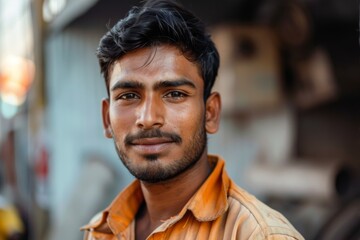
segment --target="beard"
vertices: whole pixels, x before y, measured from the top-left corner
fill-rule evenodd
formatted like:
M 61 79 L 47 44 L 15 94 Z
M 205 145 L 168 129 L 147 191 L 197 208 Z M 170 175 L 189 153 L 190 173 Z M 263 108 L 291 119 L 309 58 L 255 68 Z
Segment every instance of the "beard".
M 130 159 L 123 149 L 122 149 L 115 143 L 116 150 L 123 164 L 134 177 L 144 182 L 155 183 L 166 181 L 171 179 L 177 176 L 191 168 L 198 162 L 205 150 L 207 145 L 207 139 L 204 120 L 201 125 L 187 144 L 183 147 L 183 156 L 178 159 L 170 159 L 171 163 L 165 164 L 158 160 L 160 156 L 156 154 L 142 156 L 146 159 L 146 164 L 138 165 Z M 181 137 L 175 134 L 162 132 L 158 129 L 145 131 L 133 136 L 127 136 L 125 139 L 125 146 L 135 139 L 157 137 L 167 137 L 172 139 L 175 144 L 181 145 L 183 141 L 182 141 Z

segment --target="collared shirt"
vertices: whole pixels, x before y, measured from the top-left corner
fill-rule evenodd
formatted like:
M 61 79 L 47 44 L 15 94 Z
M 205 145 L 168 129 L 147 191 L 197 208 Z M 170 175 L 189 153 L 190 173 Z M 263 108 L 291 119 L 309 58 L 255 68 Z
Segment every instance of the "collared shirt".
M 221 239 L 228 240 L 241 240 L 246 239 L 257 240 L 299 240 L 303 238 L 293 227 L 283 215 L 267 206 L 239 187 L 229 178 L 224 168 L 224 162 L 221 158 L 213 156 L 208 156 L 209 161 L 214 168 L 208 178 L 178 214 L 166 220 L 148 236 L 148 240 L 168 239 L 185 240 L 195 239 L 206 240 L 210 239 L 217 240 Z M 135 240 L 135 217 L 144 200 L 139 181 L 136 180 L 122 192 L 118 195 L 111 205 L 106 210 L 94 217 L 93 221 L 82 228 L 85 232 L 84 240 L 114 240 L 118 239 Z

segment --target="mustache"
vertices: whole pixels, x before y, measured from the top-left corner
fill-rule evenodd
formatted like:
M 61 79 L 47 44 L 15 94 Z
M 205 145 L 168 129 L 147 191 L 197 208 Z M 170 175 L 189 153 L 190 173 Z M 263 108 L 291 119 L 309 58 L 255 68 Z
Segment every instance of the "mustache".
M 176 143 L 179 144 L 182 142 L 182 138 L 177 134 L 174 133 L 164 132 L 159 129 L 153 129 L 149 130 L 141 131 L 135 134 L 130 134 L 126 136 L 124 141 L 126 145 L 132 145 L 133 143 L 133 141 L 146 138 L 166 138 L 171 140 L 171 141 Z

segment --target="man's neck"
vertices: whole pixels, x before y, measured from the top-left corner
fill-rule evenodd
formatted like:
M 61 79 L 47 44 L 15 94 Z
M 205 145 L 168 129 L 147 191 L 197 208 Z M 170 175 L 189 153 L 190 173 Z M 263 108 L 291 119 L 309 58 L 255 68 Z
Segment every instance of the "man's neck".
M 207 178 L 211 171 L 211 169 L 205 152 L 201 158 L 192 168 L 173 179 L 166 182 L 158 183 L 149 183 L 141 182 L 141 186 L 145 201 L 145 204 L 138 214 L 138 220 L 145 222 L 152 231 L 164 221 L 178 214 L 184 206 L 199 188 Z

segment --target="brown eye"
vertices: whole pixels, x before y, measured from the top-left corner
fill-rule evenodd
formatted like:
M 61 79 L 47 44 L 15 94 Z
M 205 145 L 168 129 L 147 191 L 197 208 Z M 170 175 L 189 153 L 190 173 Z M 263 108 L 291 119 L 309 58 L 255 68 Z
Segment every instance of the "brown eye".
M 123 100 L 127 100 L 138 99 L 140 98 L 137 94 L 133 93 L 128 93 L 120 95 L 119 99 Z
M 178 91 L 172 91 L 168 93 L 164 96 L 167 98 L 175 98 L 175 99 L 179 98 L 183 98 L 187 96 L 187 95 L 182 92 Z

